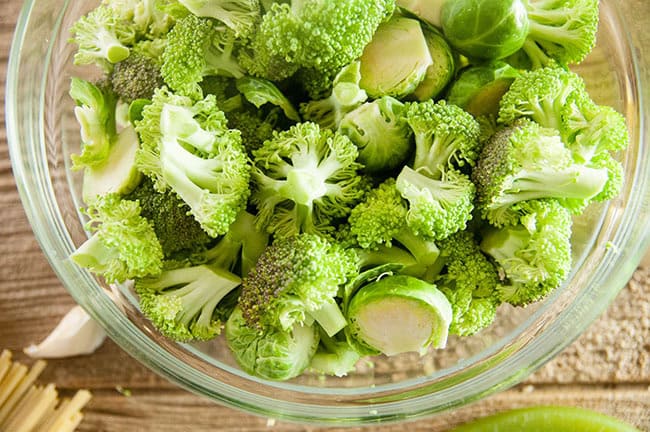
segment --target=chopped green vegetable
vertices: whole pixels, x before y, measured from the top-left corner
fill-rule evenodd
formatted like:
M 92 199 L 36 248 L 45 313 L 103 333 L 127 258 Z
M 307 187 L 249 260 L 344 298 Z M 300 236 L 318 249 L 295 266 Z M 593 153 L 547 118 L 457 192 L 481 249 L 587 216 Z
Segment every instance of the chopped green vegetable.
M 339 377 L 353 372 L 364 355 L 394 355 L 444 347 L 448 333 L 461 338 L 477 334 L 499 319 L 500 305 L 524 306 L 545 298 L 570 276 L 572 219 L 591 203 L 614 199 L 625 184 L 620 154 L 631 141 L 623 115 L 592 100 L 581 77 L 566 67 L 583 59 L 593 47 L 598 15 L 598 0 L 102 0 L 101 4 L 71 26 L 75 65 L 93 65 L 101 74 L 94 83 L 73 77 L 69 91 L 80 130 L 80 150 L 71 156 L 72 182 L 80 181 L 90 237 L 70 259 L 111 283 L 133 279 L 141 311 L 158 331 L 174 341 L 194 342 L 216 338 L 225 325 L 225 340 L 241 370 L 265 380 L 289 380 L 305 372 Z

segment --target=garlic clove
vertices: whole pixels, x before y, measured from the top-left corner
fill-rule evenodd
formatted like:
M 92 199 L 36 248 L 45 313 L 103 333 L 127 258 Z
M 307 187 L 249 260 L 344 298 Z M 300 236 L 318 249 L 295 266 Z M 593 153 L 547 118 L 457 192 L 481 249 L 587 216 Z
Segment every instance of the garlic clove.
M 104 341 L 106 337 L 105 331 L 79 306 L 75 306 L 66 314 L 50 334 L 39 345 L 32 345 L 24 349 L 25 354 L 33 358 L 60 358 L 81 355 L 85 355 L 92 354 Z

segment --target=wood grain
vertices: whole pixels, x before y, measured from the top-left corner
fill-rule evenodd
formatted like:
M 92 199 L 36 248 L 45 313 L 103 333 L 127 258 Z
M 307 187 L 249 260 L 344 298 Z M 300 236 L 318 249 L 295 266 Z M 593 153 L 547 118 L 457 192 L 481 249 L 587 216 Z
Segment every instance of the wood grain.
M 616 416 L 650 432 L 650 265 L 637 269 L 632 279 L 605 314 L 565 351 L 517 387 L 456 411 L 405 425 L 390 425 L 374 428 L 380 431 L 441 431 L 461 422 L 504 409 L 539 404 L 556 404 L 580 406 Z M 122 351 L 112 341 L 108 341 L 92 356 L 51 361 L 41 381 L 54 382 L 69 393 L 80 388 L 90 388 L 94 395 L 80 429 L 87 432 L 148 431 L 170 432 L 193 431 L 320 431 L 324 429 L 267 420 L 220 406 L 179 389 L 149 371 Z M 18 360 L 30 362 L 21 352 L 22 348 L 43 338 L 55 323 L 74 303 L 51 270 L 34 237 L 25 217 L 15 186 L 8 155 L 3 105 L 0 105 L 0 255 L 0 348 L 13 349 Z M 0 99 L 4 100 L 7 58 L 12 34 L 21 3 L 15 0 L 0 0 Z M 118 387 L 129 389 L 133 396 L 126 397 L 117 391 Z M 345 431 L 360 431 L 356 428 Z

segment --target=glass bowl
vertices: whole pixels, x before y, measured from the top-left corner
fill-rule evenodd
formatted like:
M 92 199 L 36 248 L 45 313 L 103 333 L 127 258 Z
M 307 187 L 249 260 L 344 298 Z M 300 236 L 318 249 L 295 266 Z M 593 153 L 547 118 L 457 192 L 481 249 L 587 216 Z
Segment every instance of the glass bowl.
M 622 156 L 627 181 L 621 195 L 615 201 L 591 206 L 585 214 L 575 220 L 573 241 L 574 265 L 570 280 L 544 301 L 527 308 L 500 307 L 497 323 L 473 337 L 449 340 L 448 348 L 425 356 L 403 355 L 388 359 L 379 357 L 360 364 L 358 371 L 343 378 L 326 378 L 308 374 L 289 382 L 269 382 L 246 375 L 237 368 L 221 337 L 214 342 L 190 345 L 174 343 L 160 336 L 138 312 L 137 303 L 127 285 L 119 286 L 119 305 L 109 298 L 102 283 L 67 259 L 72 251 L 87 238 L 80 212 L 80 177 L 68 169 L 69 154 L 79 150 L 79 133 L 68 94 L 70 76 L 92 77 L 92 71 L 72 66 L 73 46 L 67 43 L 69 25 L 93 6 L 87 2 L 60 0 L 27 0 L 24 6 L 15 33 L 8 70 L 6 107 L 8 138 L 13 168 L 23 204 L 38 241 L 56 273 L 72 295 L 125 351 L 159 374 L 189 390 L 229 406 L 269 417 L 322 424 L 357 425 L 417 418 L 461 406 L 518 383 L 573 341 L 606 307 L 631 276 L 649 243 L 650 209 L 650 158 L 648 146 L 650 111 L 645 104 L 650 96 L 650 57 L 644 47 L 650 47 L 650 38 L 642 31 L 650 22 L 646 0 L 602 0 L 598 47 L 579 68 L 595 101 L 613 106 L 627 117 L 631 139 L 630 147 Z

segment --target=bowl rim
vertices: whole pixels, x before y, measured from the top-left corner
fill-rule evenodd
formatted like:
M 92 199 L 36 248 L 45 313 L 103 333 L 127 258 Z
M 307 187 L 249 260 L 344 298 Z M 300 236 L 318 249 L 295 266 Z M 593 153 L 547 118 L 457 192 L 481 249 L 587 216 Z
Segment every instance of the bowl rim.
M 624 253 L 614 248 L 601 250 L 601 263 L 606 264 L 590 275 L 588 286 L 581 291 L 579 299 L 592 307 L 578 307 L 574 304 L 562 311 L 556 319 L 534 335 L 537 339 L 505 341 L 499 346 L 485 352 L 484 363 L 474 365 L 454 376 L 461 381 L 455 385 L 428 378 L 416 379 L 393 385 L 382 385 L 364 390 L 335 388 L 311 389 L 303 385 L 269 382 L 224 369 L 225 377 L 248 380 L 253 387 L 260 385 L 270 387 L 266 396 L 237 387 L 179 361 L 172 353 L 163 350 L 128 319 L 120 308 L 107 296 L 95 278 L 66 259 L 74 246 L 57 206 L 42 148 L 43 134 L 26 134 L 19 123 L 22 115 L 19 91 L 22 51 L 37 0 L 26 0 L 17 23 L 9 58 L 5 100 L 6 112 L 7 138 L 15 179 L 26 214 L 41 248 L 59 278 L 76 301 L 105 328 L 110 337 L 124 350 L 153 371 L 188 390 L 250 413 L 287 420 L 323 424 L 356 425 L 412 419 L 460 406 L 515 385 L 566 347 L 604 310 L 629 278 L 650 243 L 650 230 L 637 237 L 632 223 L 641 213 L 650 219 L 641 199 L 623 214 L 624 219 L 611 242 L 626 247 Z M 627 33 L 617 42 L 628 55 L 637 82 L 635 93 L 630 95 L 637 103 L 639 146 L 644 156 L 636 169 L 633 187 L 639 187 L 641 195 L 650 201 L 650 159 L 647 148 L 645 122 L 650 116 L 646 111 L 643 89 L 649 86 L 648 77 L 642 75 L 636 52 L 630 49 L 630 37 Z M 42 132 L 45 79 L 43 75 L 36 123 Z M 343 403 L 318 404 L 313 396 L 342 398 Z M 273 390 L 286 397 L 304 393 L 302 398 L 281 401 L 271 395 Z M 563 318 L 578 314 L 580 318 L 578 325 L 567 326 Z M 621 29 L 625 21 L 617 9 L 613 8 L 613 18 Z M 66 0 L 56 21 L 59 25 L 70 1 Z M 34 150 L 30 155 L 25 155 L 25 145 Z M 610 8 L 614 1 L 600 2 Z M 601 296 L 598 303 L 591 297 Z M 44 64 L 49 63 L 49 50 Z

